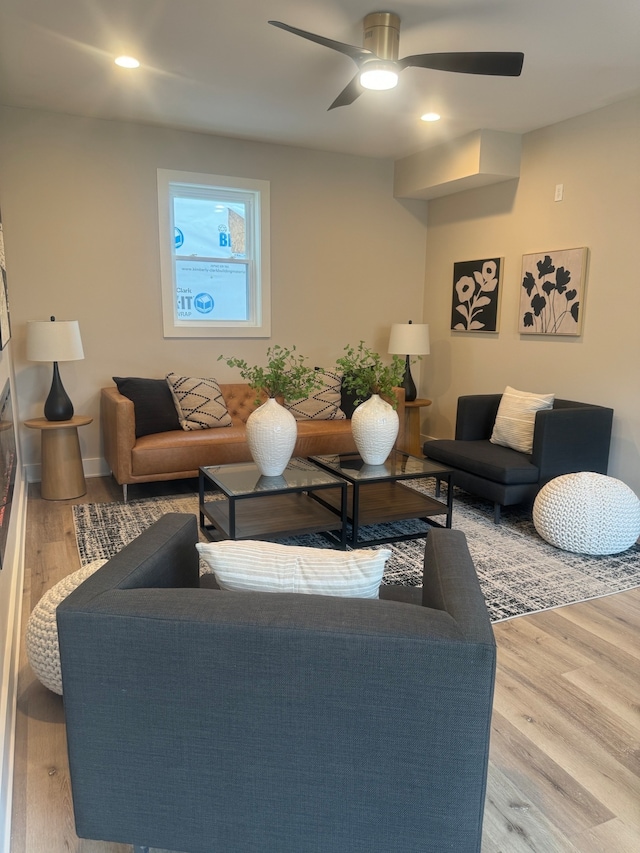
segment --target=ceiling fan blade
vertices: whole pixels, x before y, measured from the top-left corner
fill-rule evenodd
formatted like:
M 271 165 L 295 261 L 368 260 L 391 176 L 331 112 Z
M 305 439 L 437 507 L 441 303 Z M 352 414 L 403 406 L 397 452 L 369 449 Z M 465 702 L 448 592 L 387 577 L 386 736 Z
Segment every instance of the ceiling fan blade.
M 519 52 L 461 52 L 459 53 L 437 53 L 408 56 L 398 61 L 398 65 L 402 68 L 411 67 L 419 67 L 438 70 L 472 74 L 503 76 L 519 76 L 523 67 L 524 54 Z
M 348 56 L 357 62 L 376 56 L 370 50 L 337 41 L 294 27 L 278 21 L 268 21 L 269 24 L 340 52 Z
M 352 103 L 363 93 L 364 89 L 359 81 L 360 76 L 360 72 L 358 72 L 345 88 L 341 92 L 330 106 L 328 111 L 337 107 L 348 105 Z

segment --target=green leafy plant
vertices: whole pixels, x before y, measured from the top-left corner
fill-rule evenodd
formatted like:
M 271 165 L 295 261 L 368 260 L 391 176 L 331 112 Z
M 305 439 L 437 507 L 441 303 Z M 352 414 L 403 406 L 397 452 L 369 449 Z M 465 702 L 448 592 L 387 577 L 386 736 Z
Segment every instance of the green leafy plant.
M 305 363 L 305 357 L 296 352 L 296 347 L 287 348 L 277 344 L 267 349 L 265 367 L 248 364 L 245 359 L 220 355 L 218 360 L 224 360 L 229 367 L 239 368 L 241 377 L 257 392 L 262 391 L 270 397 L 278 397 L 290 400 L 296 400 L 305 397 L 312 391 L 320 387 L 316 371 Z
M 402 384 L 405 366 L 405 361 L 400 355 L 393 355 L 391 364 L 385 364 L 379 354 L 366 347 L 364 341 L 360 341 L 357 349 L 349 345 L 345 347 L 345 355 L 337 359 L 336 364 L 343 373 L 343 387 L 350 393 L 355 394 L 357 404 L 368 398 L 372 394 L 378 394 L 387 399 L 396 409 L 397 401 L 394 388 Z

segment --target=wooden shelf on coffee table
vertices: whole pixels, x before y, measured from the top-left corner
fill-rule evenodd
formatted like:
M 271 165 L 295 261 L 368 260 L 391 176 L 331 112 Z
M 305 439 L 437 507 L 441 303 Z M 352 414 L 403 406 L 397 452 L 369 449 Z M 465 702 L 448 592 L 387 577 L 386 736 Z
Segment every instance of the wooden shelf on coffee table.
M 291 494 L 254 497 L 250 500 L 236 500 L 235 505 L 235 528 L 233 537 L 229 516 L 229 502 L 225 500 L 205 502 L 204 513 L 221 535 L 219 538 L 248 539 L 274 539 L 294 535 L 317 533 L 340 528 L 340 496 L 336 495 L 335 506 L 336 511 L 332 511 L 305 494 Z M 210 538 L 216 538 L 213 530 L 209 529 Z
M 200 526 L 205 535 L 212 541 L 227 539 L 278 539 L 294 535 L 316 533 L 331 534 L 331 541 L 346 548 L 346 481 L 304 460 L 292 459 L 281 477 L 262 477 L 253 463 L 243 463 L 202 467 L 199 474 L 199 494 Z M 219 497 L 214 500 L 207 499 L 213 487 Z M 331 495 L 331 501 L 320 501 L 318 495 Z
M 387 523 L 414 518 L 420 518 L 447 514 L 447 507 L 444 503 L 397 482 L 383 482 L 381 483 L 372 483 L 360 488 L 358 521 L 360 526 Z M 353 523 L 353 486 L 347 486 L 347 516 L 349 523 Z M 335 506 L 331 496 L 328 494 L 322 497 L 328 503 Z
M 415 457 L 402 451 L 393 450 L 383 464 L 374 466 L 364 464 L 358 453 L 352 453 L 311 457 L 310 461 L 343 478 L 349 483 L 347 497 L 347 519 L 351 526 L 351 533 L 346 542 L 353 548 L 420 538 L 427 535 L 429 526 L 451 527 L 453 506 L 451 482 L 452 470 L 427 459 Z M 424 522 L 424 526 L 412 533 L 396 533 L 365 539 L 361 538 L 360 528 L 378 524 L 386 524 L 411 519 Z M 446 503 L 410 487 L 402 482 L 433 477 L 438 484 L 443 480 L 447 485 L 447 499 Z M 317 499 L 333 506 L 333 497 L 328 492 Z M 445 524 L 433 520 L 433 516 L 445 516 Z

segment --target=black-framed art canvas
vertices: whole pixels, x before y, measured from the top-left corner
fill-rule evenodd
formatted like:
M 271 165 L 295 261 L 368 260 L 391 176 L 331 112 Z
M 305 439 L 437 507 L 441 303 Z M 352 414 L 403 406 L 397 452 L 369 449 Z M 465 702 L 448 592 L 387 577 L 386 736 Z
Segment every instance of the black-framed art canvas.
M 580 335 L 582 330 L 587 259 L 588 248 L 576 248 L 523 255 L 520 301 L 519 330 L 520 334 L 553 335 Z
M 484 259 L 454 263 L 451 329 L 457 331 L 470 331 L 493 332 L 498 331 L 499 288 L 503 265 L 503 258 Z
M 0 349 L 4 349 L 11 336 L 9 313 L 7 283 L 6 265 L 2 221 L 0 215 Z

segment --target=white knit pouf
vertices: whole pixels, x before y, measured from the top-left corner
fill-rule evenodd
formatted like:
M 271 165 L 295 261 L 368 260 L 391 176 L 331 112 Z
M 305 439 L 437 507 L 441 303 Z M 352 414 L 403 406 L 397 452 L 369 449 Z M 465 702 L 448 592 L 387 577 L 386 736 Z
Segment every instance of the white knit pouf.
M 28 620 L 26 634 L 26 650 L 30 666 L 41 683 L 55 693 L 63 695 L 56 615 L 57 606 L 75 589 L 107 561 L 102 559 L 88 564 L 64 578 L 47 591 L 33 610 Z
M 533 508 L 533 523 L 538 534 L 550 544 L 567 551 L 592 555 L 605 555 L 619 553 L 628 549 L 635 543 L 640 535 L 640 499 L 623 481 L 605 475 L 589 472 L 581 472 L 557 477 L 545 485 L 537 495 Z

